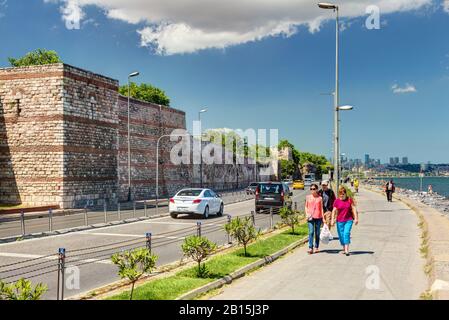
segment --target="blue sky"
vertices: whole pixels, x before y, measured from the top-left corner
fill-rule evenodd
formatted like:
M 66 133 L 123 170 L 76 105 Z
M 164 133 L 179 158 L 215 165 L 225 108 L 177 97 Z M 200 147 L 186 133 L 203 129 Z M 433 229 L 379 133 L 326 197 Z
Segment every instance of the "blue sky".
M 89 5 L 82 8 L 81 29 L 68 30 L 60 13 L 65 0 L 20 0 L 10 1 L 0 0 L 0 35 L 2 42 L 0 53 L 0 67 L 8 67 L 7 56 L 17 57 L 37 48 L 55 49 L 67 63 L 115 78 L 124 83 L 129 72 L 136 70 L 142 72 L 137 82 L 149 82 L 165 90 L 171 98 L 173 107 L 186 111 L 188 128 L 197 116 L 197 111 L 206 105 L 210 111 L 202 116 L 205 128 L 279 128 L 280 138 L 287 138 L 301 150 L 331 156 L 333 126 L 332 97 L 319 94 L 334 91 L 335 24 L 331 20 L 321 21 L 319 30 L 311 30 L 311 24 L 298 24 L 293 32 L 286 32 L 251 42 L 252 34 L 235 32 L 223 36 L 223 48 L 204 49 L 200 46 L 212 37 L 190 38 L 181 47 L 164 41 L 160 34 L 156 44 L 147 42 L 141 47 L 143 37 L 137 31 L 157 24 L 147 20 L 133 21 L 132 17 L 115 19 L 110 8 Z M 393 156 L 408 156 L 411 162 L 449 162 L 449 14 L 443 10 L 441 1 L 420 0 L 432 2 L 432 6 L 421 7 L 416 10 L 399 10 L 381 14 L 381 29 L 368 31 L 365 26 L 366 16 L 354 14 L 342 20 L 350 26 L 341 33 L 341 103 L 355 105 L 355 111 L 342 113 L 341 132 L 341 151 L 351 158 L 362 158 L 365 153 L 384 161 Z M 221 33 L 212 39 L 210 46 L 216 46 Z M 312 0 L 309 4 L 302 1 L 301 7 L 316 6 Z M 395 93 L 393 87 L 397 89 L 409 89 L 407 93 Z M 208 31 L 208 26 L 199 24 L 198 30 Z M 328 18 L 332 18 L 332 12 L 325 12 Z M 240 10 L 236 3 L 234 11 Z M 182 20 L 177 12 L 175 18 Z M 244 40 L 234 41 L 233 37 Z

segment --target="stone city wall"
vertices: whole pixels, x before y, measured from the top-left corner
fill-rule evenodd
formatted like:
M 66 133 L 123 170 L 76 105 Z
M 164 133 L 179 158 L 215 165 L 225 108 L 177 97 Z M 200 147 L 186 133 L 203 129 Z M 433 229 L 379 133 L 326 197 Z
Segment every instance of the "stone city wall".
M 78 208 L 87 205 L 98 205 L 128 200 L 128 99 L 118 94 L 119 81 L 64 64 L 0 69 L 0 203 L 21 204 L 32 206 L 58 205 L 62 208 Z M 174 129 L 186 129 L 185 112 L 172 108 L 130 99 L 131 200 L 150 199 L 156 197 L 156 145 L 159 137 L 171 134 Z M 160 139 L 159 192 L 160 197 L 170 196 L 183 187 L 200 187 L 199 165 L 192 164 L 194 156 L 190 156 L 191 164 L 174 165 L 170 160 L 170 151 L 177 142 L 171 142 L 169 136 Z M 203 186 L 220 191 L 242 187 L 257 179 L 255 166 L 246 160 L 245 164 L 203 164 Z

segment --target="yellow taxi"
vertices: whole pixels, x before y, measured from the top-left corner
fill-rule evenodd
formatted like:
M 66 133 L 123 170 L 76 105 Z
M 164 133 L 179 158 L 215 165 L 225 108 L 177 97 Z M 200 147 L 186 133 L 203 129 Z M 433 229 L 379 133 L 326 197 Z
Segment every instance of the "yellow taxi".
M 292 185 L 293 190 L 300 189 L 300 190 L 304 190 L 304 182 L 301 180 L 297 180 L 293 181 L 293 187 Z

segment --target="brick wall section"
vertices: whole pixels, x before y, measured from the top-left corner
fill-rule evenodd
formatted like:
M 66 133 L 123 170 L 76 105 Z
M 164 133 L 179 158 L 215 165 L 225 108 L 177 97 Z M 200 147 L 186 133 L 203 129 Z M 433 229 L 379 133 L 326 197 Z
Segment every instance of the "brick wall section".
M 64 65 L 64 88 L 63 92 L 64 104 L 64 159 L 63 163 L 64 189 L 64 207 L 79 207 L 85 204 L 87 200 L 91 200 L 95 204 L 101 204 L 105 201 L 114 204 L 117 200 L 117 155 L 118 151 L 117 136 L 119 123 L 118 114 L 118 81 L 86 71 L 70 66 Z
M 63 156 L 63 76 L 64 70 L 62 64 L 45 66 L 0 69 L 0 201 L 6 203 L 27 203 L 39 205 L 62 202 L 63 174 L 62 160 Z
M 156 158 L 157 140 L 161 135 L 171 134 L 174 129 L 186 129 L 185 113 L 175 109 L 141 101 L 134 99 L 130 99 L 130 137 L 131 159 L 131 191 L 134 199 L 146 199 L 156 197 Z M 160 159 L 162 163 L 159 167 L 159 195 L 172 194 L 186 185 L 186 180 L 190 176 L 191 166 L 173 166 L 170 161 L 170 151 L 172 144 L 169 138 L 162 138 L 160 142 Z M 118 163 L 119 169 L 119 197 L 122 201 L 128 198 L 128 97 L 119 96 L 119 159 Z

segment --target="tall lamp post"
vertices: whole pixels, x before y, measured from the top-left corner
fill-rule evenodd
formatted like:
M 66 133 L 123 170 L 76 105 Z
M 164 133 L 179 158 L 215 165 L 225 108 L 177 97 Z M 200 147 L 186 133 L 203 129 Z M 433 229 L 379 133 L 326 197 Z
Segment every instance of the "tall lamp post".
M 130 78 L 138 76 L 141 73 L 137 72 L 134 72 L 128 75 L 128 105 L 127 109 L 128 113 L 128 118 L 127 122 L 128 134 L 127 140 L 128 146 L 128 201 L 131 201 L 131 163 L 130 142 Z
M 200 186 L 202 189 L 203 185 L 203 178 L 202 161 L 202 131 L 200 134 Z M 200 123 L 200 127 L 201 125 L 201 114 L 207 112 L 208 110 L 206 107 L 198 112 L 198 119 Z
M 339 121 L 339 84 L 339 8 L 336 4 L 320 2 L 322 3 L 318 3 L 318 7 L 322 9 L 333 10 L 336 12 L 336 70 L 335 81 L 334 104 L 334 109 L 335 107 L 334 116 L 334 169 L 334 178 L 336 182 L 336 191 L 338 192 L 339 185 L 340 181 L 339 166 L 339 125 L 338 127 Z

